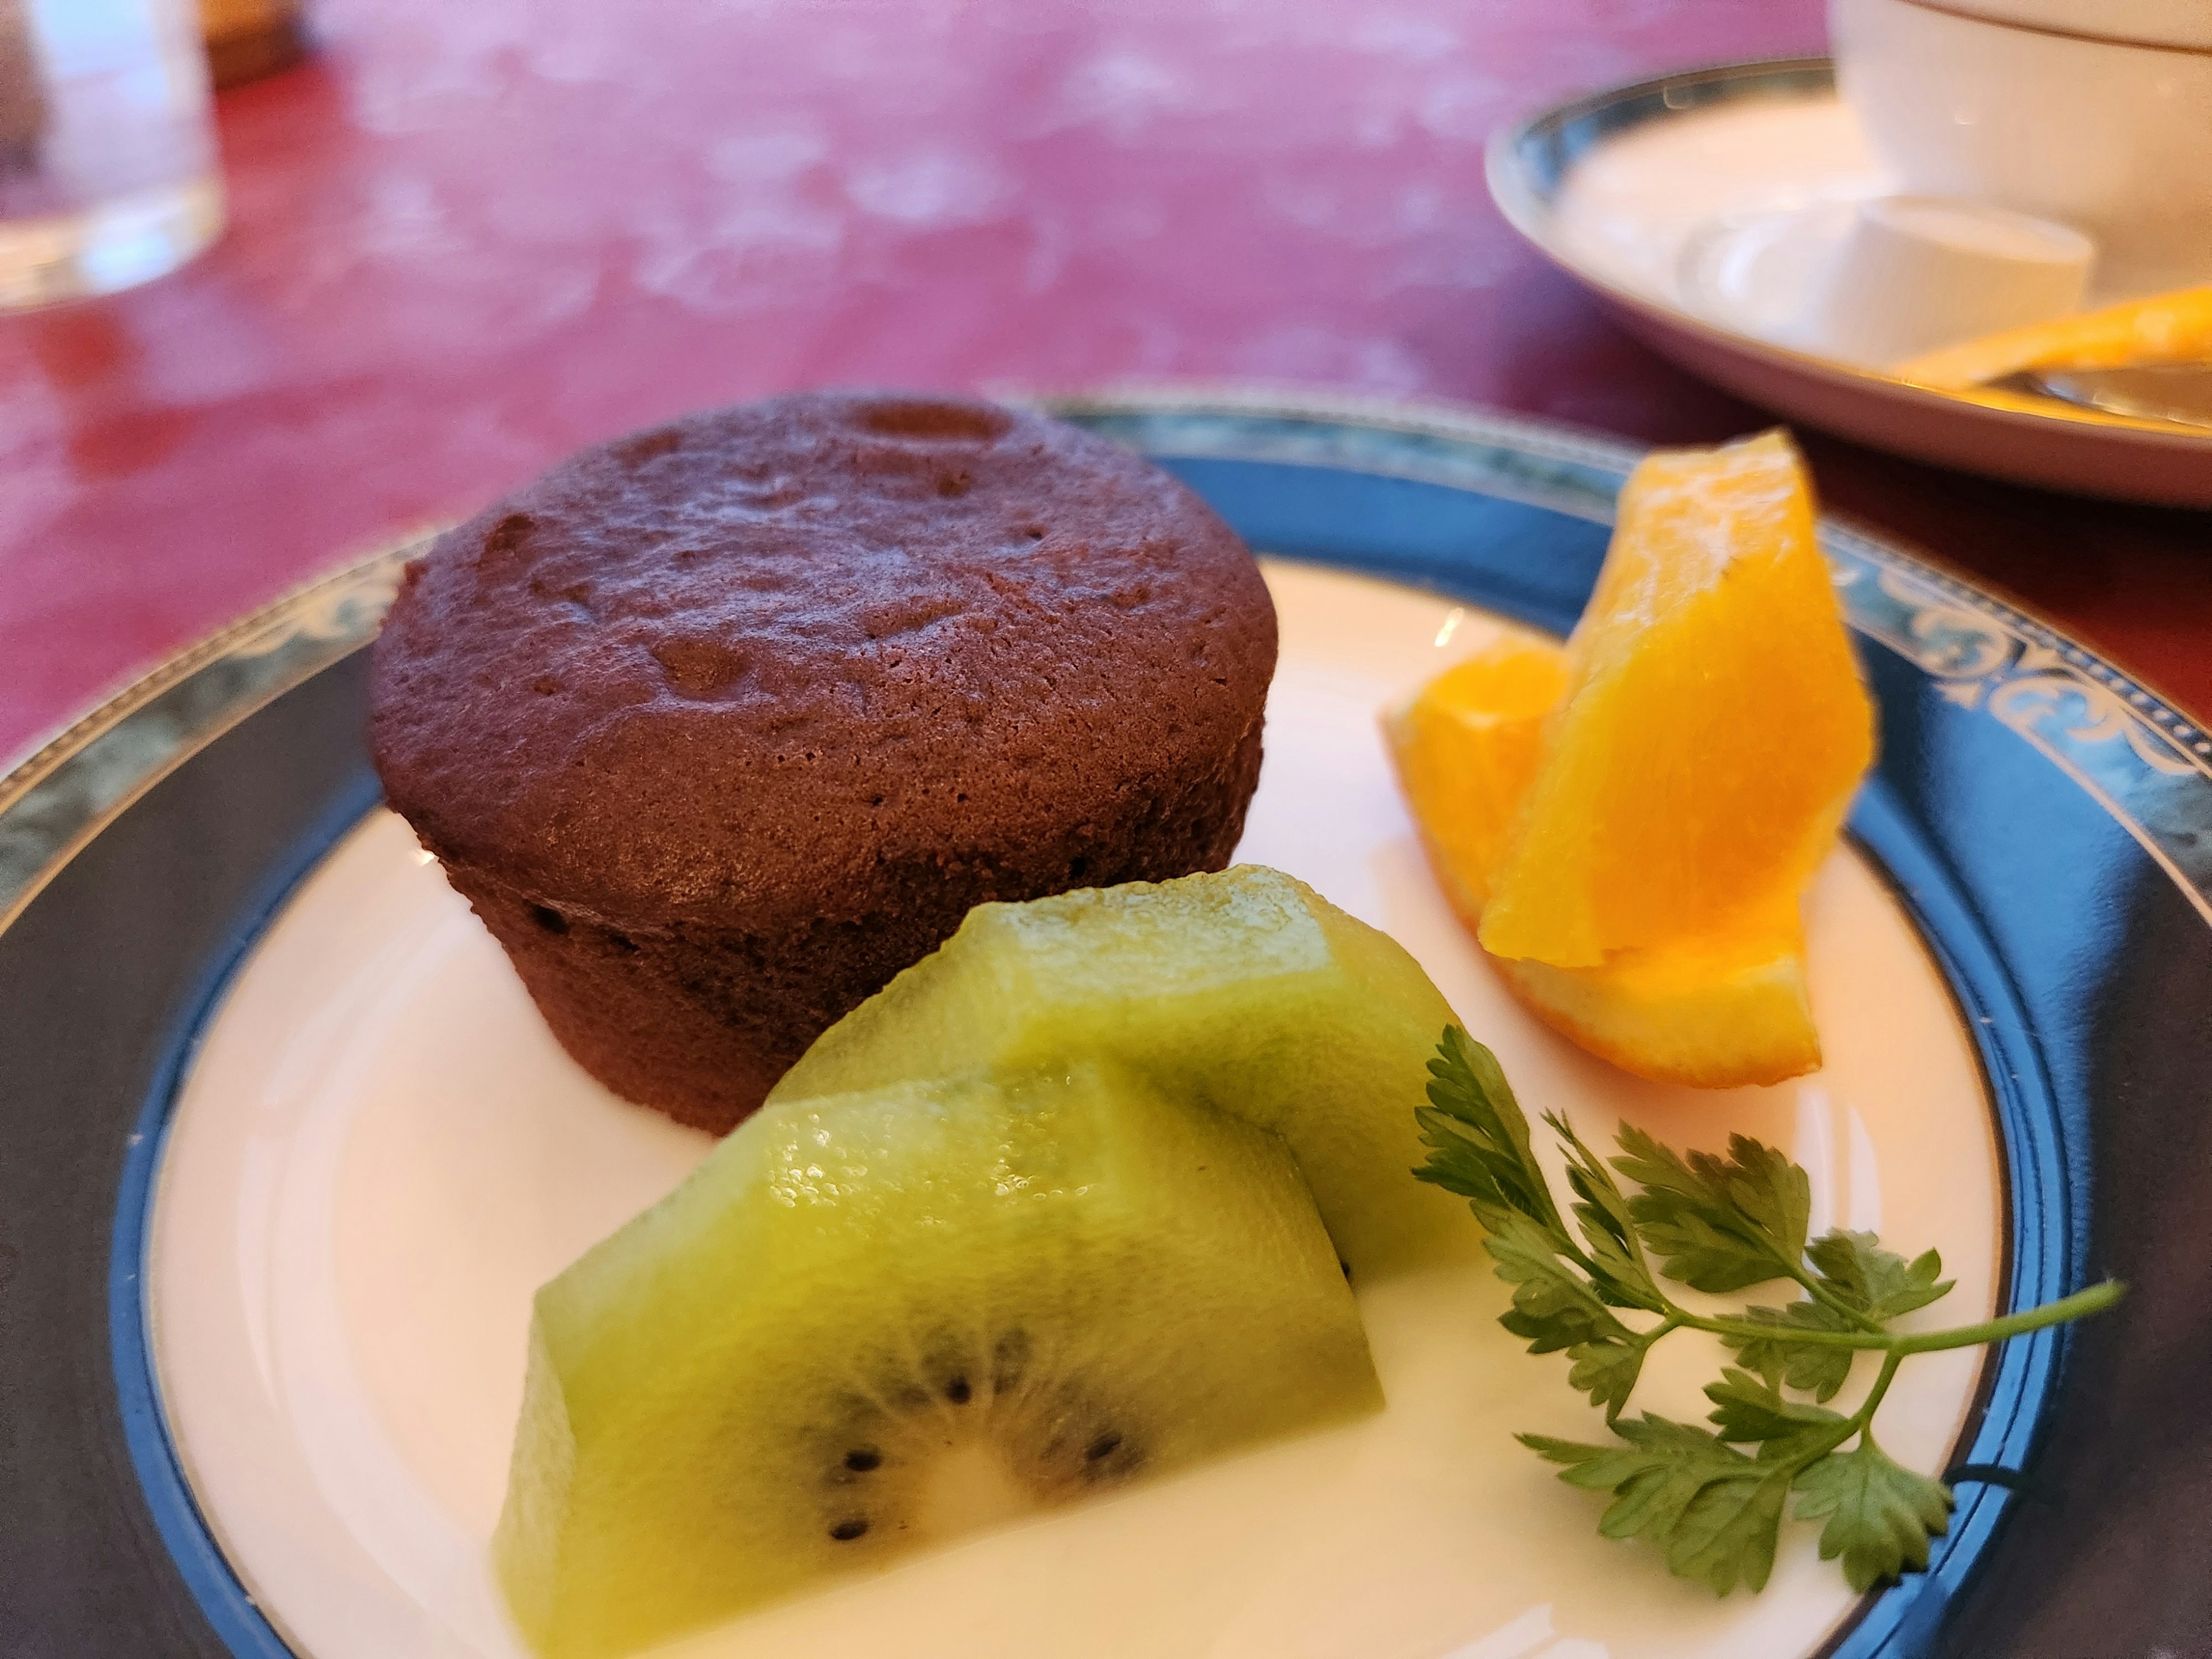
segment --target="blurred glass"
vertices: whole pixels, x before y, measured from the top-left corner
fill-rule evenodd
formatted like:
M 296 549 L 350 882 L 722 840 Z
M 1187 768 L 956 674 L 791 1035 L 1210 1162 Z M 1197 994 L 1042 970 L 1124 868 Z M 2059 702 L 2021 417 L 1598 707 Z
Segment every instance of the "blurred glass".
M 208 72 L 196 0 L 0 0 L 0 307 L 21 308 L 112 292 L 172 271 L 208 246 L 222 228 L 222 202 L 210 107 Z

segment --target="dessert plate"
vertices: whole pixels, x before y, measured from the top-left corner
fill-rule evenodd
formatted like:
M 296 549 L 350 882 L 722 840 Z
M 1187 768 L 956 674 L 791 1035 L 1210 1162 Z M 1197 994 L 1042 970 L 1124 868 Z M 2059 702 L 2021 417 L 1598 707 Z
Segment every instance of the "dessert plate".
M 1390 1408 L 1370 1421 L 1269 1449 L 941 1552 L 702 1635 L 686 1654 L 1127 1654 L 1379 1659 L 2192 1652 L 2210 1628 L 2203 1522 L 2212 1462 L 2197 1401 L 2211 1346 L 2212 1185 L 2198 1102 L 2212 1045 L 2212 740 L 2089 652 L 1897 550 L 1832 525 L 1824 539 L 1883 715 L 1883 757 L 1810 908 L 1814 997 L 1831 1057 L 1822 1073 L 1780 1088 L 1695 1097 L 1626 1079 L 1527 1022 L 1497 991 L 1431 883 L 1382 758 L 1374 709 L 1507 617 L 1564 631 L 1587 594 L 1631 451 L 1557 430 L 1452 410 L 1181 394 L 1076 402 L 1063 411 L 1161 458 L 1267 552 L 1284 629 L 1264 775 L 1242 856 L 1285 866 L 1407 944 L 1536 1105 L 1603 1136 L 1624 1116 L 1696 1146 L 1741 1128 L 1785 1146 L 1814 1176 L 1816 1224 L 1879 1227 L 1892 1243 L 1943 1249 L 1959 1315 L 2058 1296 L 2108 1272 L 2133 1286 L 2116 1316 L 1906 1371 L 1885 1443 L 1957 1484 L 1960 1506 L 1928 1573 L 1856 1599 L 1795 1523 L 1768 1590 L 1719 1601 L 1595 1533 L 1595 1506 L 1510 1442 L 1510 1429 L 1587 1435 L 1595 1419 L 1492 1324 L 1503 1292 L 1480 1269 L 1444 1271 L 1362 1291 Z M 533 1285 L 680 1177 L 707 1143 L 600 1092 L 550 1042 L 489 940 L 377 798 L 361 748 L 363 656 L 405 549 L 303 592 L 196 649 L 60 737 L 0 785 L 0 1650 L 11 1655 L 519 1656 L 485 1572 Z M 1647 1384 L 1654 1409 L 1695 1412 L 1698 1354 Z
M 1892 189 L 1836 88 L 1826 58 L 1747 63 L 1685 71 L 1588 95 L 1498 132 L 1489 147 L 1490 192 L 1516 231 L 1610 307 L 1627 328 L 1685 368 L 1789 418 L 1911 458 L 2023 483 L 2148 502 L 2212 507 L 2212 433 L 2185 424 L 1997 391 L 1936 392 L 1792 345 L 1798 309 L 1848 228 L 1853 203 Z

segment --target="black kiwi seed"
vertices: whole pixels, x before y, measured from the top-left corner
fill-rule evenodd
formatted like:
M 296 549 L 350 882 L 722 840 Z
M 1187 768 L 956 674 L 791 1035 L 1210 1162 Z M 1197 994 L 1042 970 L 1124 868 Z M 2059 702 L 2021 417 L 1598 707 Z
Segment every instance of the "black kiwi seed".
M 971 1432 L 988 1435 L 1036 1499 L 1051 1504 L 1114 1487 L 1138 1474 L 1148 1462 L 1148 1424 L 1095 1392 L 1087 1376 L 1066 1374 L 1053 1354 L 1021 1328 L 990 1330 L 924 1328 L 872 1355 L 851 1386 L 830 1389 L 829 1411 L 805 1428 L 806 1450 L 818 1504 L 809 1519 L 830 1541 L 896 1540 L 920 1522 L 906 1513 L 912 1486 L 941 1454 L 962 1445 Z M 947 1406 L 961 1410 L 957 1425 L 945 1415 Z

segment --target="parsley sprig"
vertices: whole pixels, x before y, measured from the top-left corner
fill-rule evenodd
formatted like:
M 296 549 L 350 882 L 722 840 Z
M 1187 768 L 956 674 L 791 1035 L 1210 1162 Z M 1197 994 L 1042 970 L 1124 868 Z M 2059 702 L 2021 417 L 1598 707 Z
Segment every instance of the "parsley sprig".
M 1677 1152 L 1626 1124 L 1618 1133 L 1621 1156 L 1601 1160 L 1555 1112 L 1542 1119 L 1561 1142 L 1572 1197 L 1571 1228 L 1532 1150 L 1529 1127 L 1493 1054 L 1455 1026 L 1445 1030 L 1419 1120 L 1430 1158 L 1415 1176 L 1469 1199 L 1514 1304 L 1499 1322 L 1534 1353 L 1565 1352 L 1571 1384 L 1604 1410 L 1613 1443 L 1589 1444 L 1528 1433 L 1518 1437 L 1577 1486 L 1613 1495 L 1599 1523 L 1608 1538 L 1645 1537 L 1663 1551 L 1669 1571 L 1726 1594 L 1740 1582 L 1756 1592 L 1767 1582 L 1790 1494 L 1799 1519 L 1824 1522 L 1819 1548 L 1859 1591 L 1927 1565 L 1931 1539 L 1945 1532 L 1954 1500 L 1948 1486 L 1895 1462 L 1875 1441 L 1871 1423 L 1904 1359 L 1916 1354 L 1990 1343 L 2099 1312 L 2119 1300 L 2122 1285 L 2110 1280 L 2044 1306 L 1948 1330 L 1897 1334 L 1889 1323 L 1949 1292 L 1936 1250 L 1907 1261 L 1870 1233 L 1838 1230 L 1809 1239 L 1810 1179 L 1781 1152 L 1741 1134 L 1730 1137 L 1726 1156 Z M 1737 1359 L 1707 1389 L 1712 1429 L 1646 1413 L 1623 1416 L 1652 1346 L 1680 1328 L 1713 1334 Z M 1784 1306 L 1710 1317 L 1680 1305 L 1663 1281 L 1721 1295 L 1784 1279 L 1802 1293 Z M 1863 1352 L 1880 1355 L 1880 1369 L 1863 1404 L 1849 1414 L 1828 1409 Z

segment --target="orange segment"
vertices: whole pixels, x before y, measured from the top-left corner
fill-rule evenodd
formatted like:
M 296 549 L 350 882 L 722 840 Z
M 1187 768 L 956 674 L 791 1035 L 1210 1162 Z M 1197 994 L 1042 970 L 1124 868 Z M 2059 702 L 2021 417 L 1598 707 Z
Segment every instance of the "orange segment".
M 1824 562 L 1813 541 L 1811 506 L 1793 447 L 1777 434 L 1720 450 L 1656 454 L 1630 480 L 1608 562 L 1571 648 L 1511 629 L 1383 716 L 1392 756 L 1433 866 L 1459 915 L 1495 953 L 1497 934 L 1524 952 L 1490 958 L 1520 1002 L 1583 1048 L 1638 1075 L 1709 1088 L 1774 1082 L 1818 1067 L 1821 1052 L 1807 994 L 1800 895 L 1833 842 L 1851 791 L 1872 754 L 1872 709 L 1858 681 Z
M 1460 917 L 1471 928 L 1477 926 L 1517 809 L 1541 758 L 1546 720 L 1563 698 L 1569 680 L 1565 653 L 1557 642 L 1531 633 L 1508 628 L 1489 646 L 1437 677 L 1417 695 L 1384 714 L 1383 726 L 1398 777 L 1438 877 Z
M 1801 932 L 1794 903 L 1750 921 L 1746 933 L 1623 953 L 1595 968 L 1564 969 L 1534 962 L 1491 958 L 1511 993 L 1534 1013 L 1580 1046 L 1638 1076 L 1709 1088 L 1773 1082 L 1818 1067 L 1821 1055 L 1806 992 Z M 1437 877 L 1468 929 L 1479 927 L 1491 878 L 1523 797 L 1542 761 L 1545 724 L 1569 682 L 1568 654 L 1559 644 L 1510 629 L 1480 653 L 1448 670 L 1382 719 L 1393 760 Z
M 1715 450 L 1657 452 L 1640 464 L 1624 489 L 1608 561 L 1569 649 L 1570 686 L 1511 837 L 1492 878 L 1480 939 L 1492 954 L 1569 968 L 1595 967 L 1617 953 L 1755 931 L 1754 918 L 1792 903 L 1834 840 L 1853 789 L 1873 755 L 1873 714 L 1847 643 L 1827 568 L 1815 544 L 1810 497 L 1793 444 L 1778 432 Z

